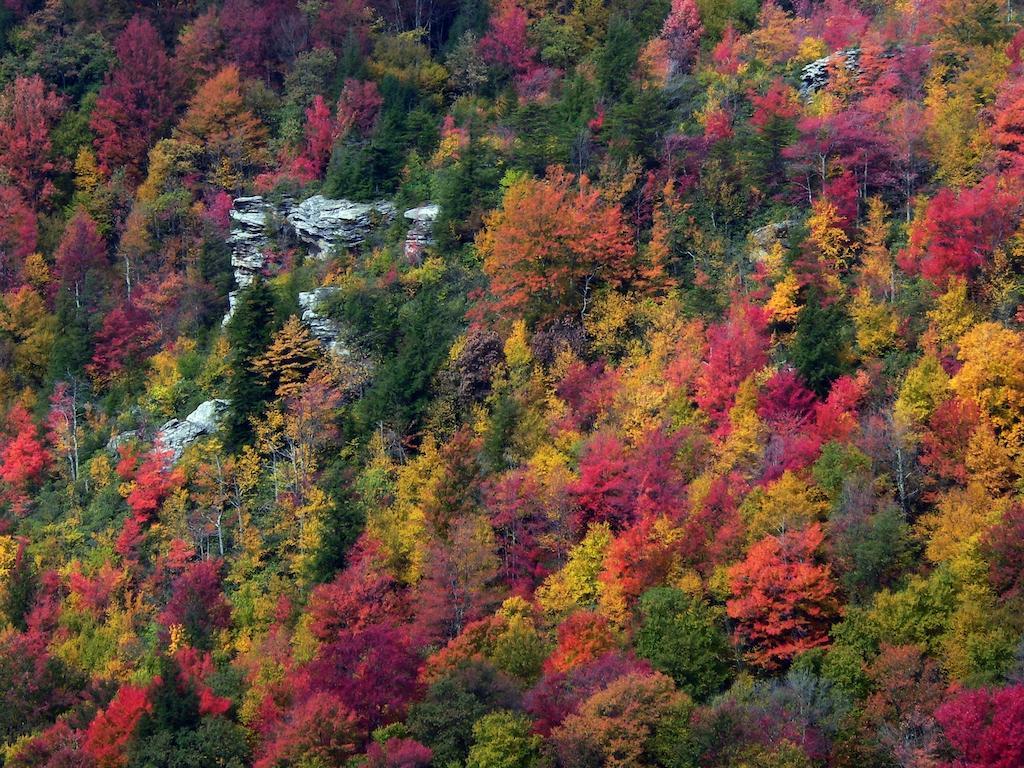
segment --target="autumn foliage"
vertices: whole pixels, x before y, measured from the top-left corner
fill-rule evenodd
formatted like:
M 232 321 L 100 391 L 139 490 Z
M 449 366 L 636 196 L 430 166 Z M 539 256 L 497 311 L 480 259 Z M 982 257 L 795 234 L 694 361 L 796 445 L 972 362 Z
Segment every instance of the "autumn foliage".
M 171 2 L 0 2 L 0 763 L 11 768 L 454 768 L 1019 768 L 1024 762 L 1024 41 L 1019 3 L 990 0 L 672 0 L 629 2 L 298 0 Z

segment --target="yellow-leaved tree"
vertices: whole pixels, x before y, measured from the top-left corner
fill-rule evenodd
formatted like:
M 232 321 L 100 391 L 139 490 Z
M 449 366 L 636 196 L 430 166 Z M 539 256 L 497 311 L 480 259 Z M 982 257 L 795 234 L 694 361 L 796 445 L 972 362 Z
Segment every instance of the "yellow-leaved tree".
M 951 387 L 961 398 L 973 401 L 990 423 L 998 440 L 1015 459 L 1019 459 L 1024 448 L 1024 335 L 995 322 L 985 322 L 975 326 L 960 338 L 958 357 L 964 364 L 951 381 Z
M 950 379 L 937 357 L 926 352 L 907 373 L 901 386 L 899 395 L 894 406 L 894 413 L 897 419 L 907 426 L 921 425 L 928 420 L 938 405 L 949 397 L 950 393 L 949 383 Z
M 917 523 L 918 531 L 926 538 L 926 556 L 934 563 L 949 562 L 973 553 L 986 530 L 1001 519 L 1010 502 L 1008 498 L 993 498 L 981 483 L 969 482 L 965 488 L 953 488 L 943 494 L 933 510 L 922 516 Z
M 567 562 L 559 571 L 550 575 L 536 591 L 538 603 L 549 615 L 559 618 L 579 609 L 593 609 L 599 605 L 603 586 L 598 577 L 603 569 L 605 556 L 612 541 L 612 534 L 608 524 L 603 523 L 592 525 L 583 539 L 569 553 Z
M 758 541 L 768 535 L 782 535 L 791 530 L 805 528 L 815 522 L 823 521 L 829 509 L 828 497 L 820 488 L 807 482 L 791 471 L 786 471 L 779 479 L 766 487 L 758 487 L 748 495 L 740 507 L 740 513 L 746 526 L 748 542 Z

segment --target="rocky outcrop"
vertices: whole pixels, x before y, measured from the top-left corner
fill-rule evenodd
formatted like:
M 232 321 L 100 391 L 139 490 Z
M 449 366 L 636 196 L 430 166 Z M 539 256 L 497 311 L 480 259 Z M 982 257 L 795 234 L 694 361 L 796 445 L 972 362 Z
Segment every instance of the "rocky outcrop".
M 121 446 L 133 440 L 147 441 L 152 435 L 154 444 L 158 444 L 162 449 L 171 451 L 170 459 L 174 462 L 180 459 L 186 449 L 201 437 L 216 433 L 222 423 L 230 403 L 226 400 L 214 399 L 203 402 L 183 420 L 171 419 L 162 424 L 153 435 L 149 428 L 143 427 L 122 432 L 110 438 L 106 446 L 108 452 L 116 454 Z
M 129 430 L 117 434 L 111 437 L 106 444 L 106 450 L 112 454 L 116 454 L 121 446 L 141 436 L 140 430 Z
M 433 245 L 433 230 L 434 224 L 440 212 L 439 206 L 435 204 L 427 204 L 422 206 L 405 211 L 403 215 L 410 223 L 404 245 L 404 254 L 408 263 L 418 265 L 422 260 L 422 254 L 425 248 Z
M 171 460 L 175 462 L 180 459 L 186 448 L 203 436 L 215 433 L 218 429 L 229 405 L 229 401 L 214 399 L 201 404 L 183 420 L 172 419 L 164 423 L 157 432 L 156 440 L 162 448 L 171 452 Z
M 798 223 L 794 220 L 785 220 L 778 222 L 772 223 L 754 230 L 749 233 L 747 238 L 750 256 L 753 262 L 762 262 L 766 260 L 773 246 L 777 243 L 787 238 L 790 232 Z
M 325 257 L 338 247 L 351 248 L 363 244 L 375 230 L 390 223 L 395 217 L 395 206 L 387 201 L 356 203 L 346 200 L 333 200 L 317 195 L 298 203 L 286 199 L 279 203 L 272 203 L 260 196 L 239 197 L 235 200 L 230 215 L 232 226 L 228 242 L 231 247 L 231 261 L 237 288 L 229 293 L 229 309 L 223 320 L 225 326 L 233 314 L 238 292 L 247 286 L 266 268 L 271 239 L 283 236 L 305 246 L 314 257 Z
M 307 245 L 314 255 L 327 255 L 334 249 L 340 247 L 354 247 L 362 244 L 375 229 L 390 222 L 395 217 L 395 206 L 386 200 L 372 203 L 357 203 L 346 200 L 334 200 L 316 195 L 288 208 L 286 218 L 300 241 Z
M 284 223 L 281 209 L 259 196 L 237 197 L 229 214 L 232 225 L 228 242 L 231 248 L 231 262 L 237 287 L 229 293 L 229 309 L 223 320 L 223 324 L 227 324 L 234 312 L 238 292 L 251 284 L 256 275 L 260 274 L 266 266 L 266 252 L 270 243 L 270 234 L 279 232 Z
M 312 291 L 298 293 L 298 302 L 302 310 L 301 320 L 309 329 L 312 335 L 332 354 L 347 355 L 351 353 L 342 342 L 343 333 L 341 325 L 336 321 L 322 313 L 323 303 L 338 293 L 339 289 L 331 286 L 323 286 Z
M 859 58 L 860 54 L 860 48 L 847 48 L 818 59 L 804 66 L 801 71 L 799 91 L 802 98 L 806 99 L 822 89 L 828 84 L 830 70 L 841 62 L 846 69 L 855 74 L 860 74 Z
M 323 286 L 312 291 L 299 293 L 298 301 L 303 313 L 301 318 L 312 334 L 325 348 L 329 353 L 343 391 L 347 394 L 357 393 L 370 381 L 374 368 L 373 361 L 354 344 L 345 326 L 327 315 L 325 311 L 325 303 L 341 289 L 333 286 Z

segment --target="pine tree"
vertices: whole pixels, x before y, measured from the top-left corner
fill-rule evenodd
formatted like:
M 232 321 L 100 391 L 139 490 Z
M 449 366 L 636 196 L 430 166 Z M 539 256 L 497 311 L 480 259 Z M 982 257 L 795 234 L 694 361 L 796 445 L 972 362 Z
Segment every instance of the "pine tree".
M 251 417 L 258 415 L 271 395 L 270 387 L 265 380 L 253 367 L 253 362 L 267 350 L 272 338 L 274 322 L 274 296 L 270 287 L 258 276 L 252 284 L 240 292 L 232 318 L 227 328 L 227 334 L 231 347 L 231 372 L 228 384 L 231 407 L 226 423 L 229 446 L 236 447 L 247 441 L 252 435 Z
M 831 382 L 844 373 L 846 369 L 844 354 L 846 350 L 844 315 L 841 308 L 835 303 L 823 307 L 815 291 L 811 291 L 797 321 L 795 337 L 790 352 L 791 360 L 811 389 L 819 395 L 827 394 Z

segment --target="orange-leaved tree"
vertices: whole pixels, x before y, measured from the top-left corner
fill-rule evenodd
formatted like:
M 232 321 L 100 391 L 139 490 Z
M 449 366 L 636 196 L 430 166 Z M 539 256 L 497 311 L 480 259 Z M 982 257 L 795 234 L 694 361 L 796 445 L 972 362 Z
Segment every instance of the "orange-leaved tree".
M 544 179 L 521 178 L 513 182 L 505 192 L 502 207 L 489 216 L 486 227 L 476 241 L 484 270 L 490 280 L 490 296 L 481 309 L 510 320 L 521 318 L 530 323 L 538 323 L 572 314 L 585 315 L 599 286 L 606 285 L 618 288 L 649 281 L 649 277 L 638 262 L 633 240 L 618 205 L 607 202 L 584 175 L 577 182 L 573 175 L 558 167 L 551 167 Z
M 827 644 L 829 627 L 840 607 L 829 566 L 819 564 L 814 560 L 824 538 L 820 525 L 816 523 L 804 530 L 790 531 L 779 537 L 769 536 L 752 545 L 745 560 L 733 566 L 729 571 L 730 585 L 733 596 L 726 604 L 728 614 L 736 623 L 735 638 L 748 648 L 747 658 L 751 663 L 769 670 L 782 668 L 800 652 Z

